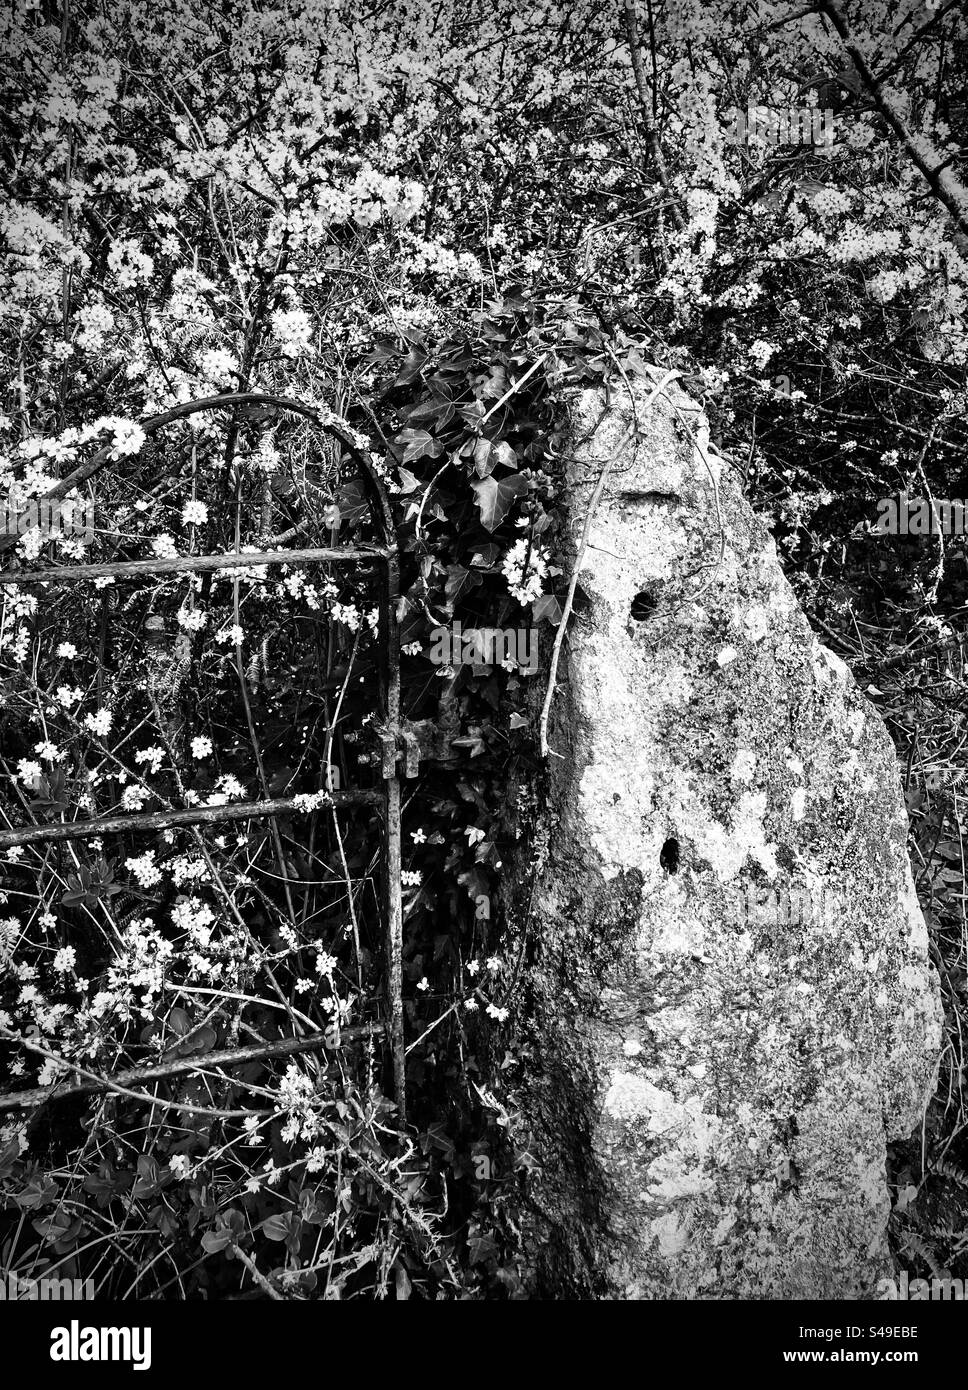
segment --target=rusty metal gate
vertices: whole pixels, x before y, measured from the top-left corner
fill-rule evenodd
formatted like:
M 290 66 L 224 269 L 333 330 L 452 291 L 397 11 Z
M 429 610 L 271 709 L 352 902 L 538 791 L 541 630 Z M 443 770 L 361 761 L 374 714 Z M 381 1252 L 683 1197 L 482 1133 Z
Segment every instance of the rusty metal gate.
M 203 411 L 225 410 L 251 407 L 295 414 L 334 439 L 359 467 L 371 514 L 381 537 L 381 544 L 265 551 L 252 550 L 169 559 L 74 565 L 44 570 L 0 573 L 0 586 L 19 586 L 212 571 L 231 568 L 328 563 L 379 568 L 378 675 L 379 738 L 382 788 L 327 790 L 333 805 L 376 804 L 383 810 L 383 937 L 388 1014 L 383 1027 L 366 1026 L 349 1032 L 386 1032 L 392 1055 L 393 1083 L 401 1127 L 406 1123 L 405 1055 L 402 991 L 401 798 L 397 764 L 402 758 L 407 776 L 416 776 L 420 736 L 427 733 L 400 718 L 400 655 L 397 605 L 401 591 L 398 543 L 386 489 L 368 457 L 340 425 L 324 419 L 316 409 L 282 396 L 259 392 L 237 392 L 185 403 L 140 423 L 147 436 L 153 435 L 170 423 Z M 80 839 L 111 833 L 160 830 L 206 823 L 278 817 L 299 808 L 299 796 L 266 800 L 92 818 L 0 830 L 0 850 L 22 845 Z M 286 1055 L 321 1045 L 319 1038 L 296 1038 L 265 1047 L 199 1055 L 198 1061 L 153 1070 L 165 1076 L 233 1063 L 251 1056 Z M 96 1089 L 97 1077 L 67 1063 L 70 1072 L 89 1079 L 66 1088 L 62 1084 L 0 1098 L 0 1110 L 38 1103 L 42 1099 Z M 49 492 L 44 500 L 56 500 L 104 466 L 108 450 L 102 450 Z

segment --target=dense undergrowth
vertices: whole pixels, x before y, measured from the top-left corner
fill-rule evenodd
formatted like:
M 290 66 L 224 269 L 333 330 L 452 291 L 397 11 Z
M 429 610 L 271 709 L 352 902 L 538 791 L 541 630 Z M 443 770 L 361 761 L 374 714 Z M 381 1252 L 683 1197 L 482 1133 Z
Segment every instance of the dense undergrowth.
M 3 851 L 0 1046 L 6 1091 L 66 1083 L 65 1063 L 101 1077 L 248 1047 L 251 1061 L 0 1111 L 0 1270 L 92 1279 L 103 1296 L 154 1298 L 522 1297 L 515 1212 L 539 1180 L 508 1098 L 529 1054 L 514 1024 L 530 908 L 502 915 L 502 870 L 540 841 L 535 709 L 569 576 L 560 570 L 558 492 L 571 391 L 622 377 L 636 355 L 681 374 L 775 534 L 787 571 L 822 635 L 845 656 L 892 729 L 904 769 L 916 870 L 946 1004 L 946 1052 L 922 1134 L 893 1155 L 893 1238 L 907 1268 L 966 1275 L 966 1209 L 965 540 L 872 536 L 878 500 L 894 494 L 965 497 L 967 234 L 963 186 L 965 21 L 958 7 L 859 0 L 843 8 L 874 82 L 852 67 L 831 6 L 775 18 L 743 2 L 549 6 L 225 4 L 201 15 L 182 5 L 53 4 L 5 11 L 2 194 L 3 487 L 19 506 L 74 483 L 96 518 L 93 540 L 4 537 L 5 569 L 380 541 L 356 452 L 362 449 L 387 488 L 401 547 L 402 711 L 425 739 L 418 777 L 403 779 L 403 989 L 409 1125 L 394 1107 L 382 914 L 385 883 L 381 811 L 370 803 L 334 807 L 328 791 L 380 788 L 380 597 L 374 568 L 284 564 L 4 588 L 0 808 L 7 826 L 289 798 L 285 814 L 20 846 Z M 832 149 L 727 141 L 731 107 L 831 102 L 840 134 Z M 454 624 L 534 635 L 499 659 L 441 660 L 434 636 Z M 240 391 L 273 392 L 319 412 L 318 422 L 255 402 L 141 427 L 171 406 Z M 328 1044 L 276 1056 L 272 1046 L 306 1035 Z M 930 188 L 914 156 L 942 166 Z

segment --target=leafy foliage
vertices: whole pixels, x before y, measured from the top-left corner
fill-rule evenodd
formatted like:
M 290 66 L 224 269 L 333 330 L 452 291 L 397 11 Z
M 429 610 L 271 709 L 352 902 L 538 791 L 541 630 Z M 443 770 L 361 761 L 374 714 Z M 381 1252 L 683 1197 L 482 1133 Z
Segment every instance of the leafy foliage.
M 964 495 L 967 200 L 963 183 L 965 18 L 958 5 L 859 0 L 809 11 L 726 0 L 600 5 L 277 3 L 42 4 L 5 10 L 0 354 L 6 384 L 0 476 L 16 511 L 41 495 L 71 493 L 95 507 L 95 537 L 4 536 L 0 547 L 18 568 L 380 540 L 353 450 L 272 404 L 217 405 L 231 391 L 277 393 L 320 411 L 384 478 L 402 545 L 403 707 L 425 754 L 404 798 L 404 982 L 412 1124 L 400 1132 L 376 1027 L 384 1017 L 378 816 L 367 804 L 334 812 L 329 789 L 379 787 L 379 599 L 370 570 L 253 563 L 237 570 L 4 590 L 0 636 L 3 811 L 9 825 L 298 796 L 291 815 L 22 847 L 4 854 L 0 1053 L 17 1086 L 63 1082 L 65 1063 L 103 1074 L 324 1031 L 328 1048 L 152 1083 L 150 1101 L 117 1090 L 50 1103 L 2 1126 L 0 1262 L 19 1271 L 95 1278 L 102 1293 L 148 1297 L 282 1293 L 289 1297 L 521 1295 L 513 1216 L 531 1166 L 510 1096 L 527 1044 L 512 1031 L 528 905 L 505 909 L 501 870 L 539 840 L 534 675 L 512 659 L 443 666 L 432 655 L 441 628 L 536 632 L 545 651 L 562 615 L 558 502 L 570 393 L 632 371 L 639 356 L 681 371 L 771 522 L 804 601 L 864 672 L 904 748 L 950 1005 L 949 1100 L 932 1121 L 932 1162 L 962 1143 L 964 963 L 960 792 L 930 779 L 960 767 L 963 672 L 953 665 L 965 609 L 964 542 L 893 545 L 868 534 L 874 500 L 903 488 Z M 816 102 L 834 111 L 835 144 L 731 143 L 732 112 L 763 103 L 778 111 Z M 213 408 L 146 431 L 146 420 L 200 398 Z M 902 1154 L 898 1191 L 930 1180 Z

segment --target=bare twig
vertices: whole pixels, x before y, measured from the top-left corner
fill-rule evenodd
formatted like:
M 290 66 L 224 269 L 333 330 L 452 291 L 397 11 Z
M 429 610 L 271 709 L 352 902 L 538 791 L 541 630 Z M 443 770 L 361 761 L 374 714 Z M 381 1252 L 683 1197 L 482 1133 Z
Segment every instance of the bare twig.
M 229 803 L 223 805 L 118 816 L 93 817 L 89 820 L 37 825 L 0 831 L 0 849 L 41 842 L 75 840 L 106 834 L 168 829 L 173 827 L 216 823 L 227 820 L 272 817 L 300 810 L 299 796 L 291 798 L 277 798 L 269 801 Z M 377 790 L 360 789 L 325 793 L 333 804 L 382 804 L 384 796 Z
M 485 414 L 480 421 L 481 425 L 485 424 L 497 411 L 503 405 L 530 379 L 550 354 L 546 349 L 535 361 L 522 376 L 515 381 L 512 385 Z
M 7 572 L 0 574 L 0 585 L 21 585 L 29 583 L 77 582 L 102 578 L 157 577 L 169 574 L 213 571 L 231 568 L 260 567 L 275 563 L 294 564 L 340 561 L 357 564 L 385 559 L 388 553 L 385 547 L 363 546 L 270 551 L 244 551 L 207 555 L 83 565 L 71 565 L 47 570 Z
M 232 1252 L 243 1264 L 249 1271 L 254 1280 L 270 1299 L 277 1301 L 287 1301 L 283 1296 L 259 1270 L 251 1257 L 237 1245 L 233 1244 L 231 1248 Z

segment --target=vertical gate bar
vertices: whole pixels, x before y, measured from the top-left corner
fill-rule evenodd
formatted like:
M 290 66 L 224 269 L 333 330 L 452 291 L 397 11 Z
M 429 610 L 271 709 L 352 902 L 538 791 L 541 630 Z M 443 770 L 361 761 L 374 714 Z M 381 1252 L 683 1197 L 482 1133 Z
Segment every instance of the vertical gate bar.
M 406 1092 L 404 1026 L 402 992 L 401 794 L 399 779 L 394 761 L 393 775 L 386 780 L 386 863 L 387 885 L 386 964 L 395 1096 L 401 1128 L 406 1124 Z M 386 560 L 384 629 L 386 646 L 386 725 L 395 738 L 399 726 L 400 708 L 400 658 L 397 607 L 400 585 L 399 562 L 397 555 L 393 554 Z

